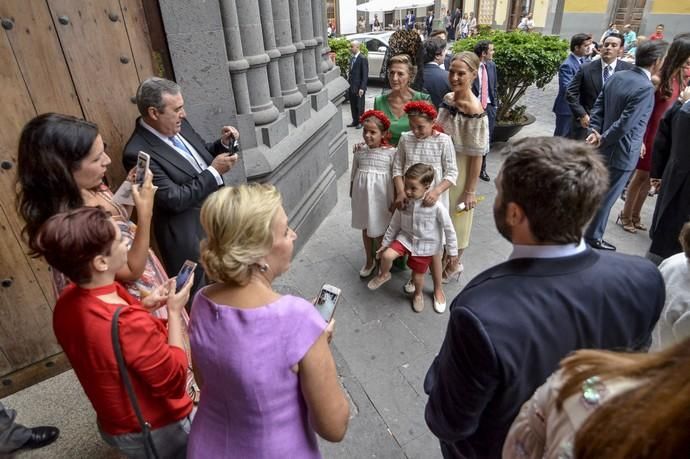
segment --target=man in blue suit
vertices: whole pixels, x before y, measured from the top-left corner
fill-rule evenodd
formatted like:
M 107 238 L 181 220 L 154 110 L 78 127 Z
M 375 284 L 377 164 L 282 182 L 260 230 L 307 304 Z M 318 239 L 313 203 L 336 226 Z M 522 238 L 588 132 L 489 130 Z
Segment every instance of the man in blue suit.
M 665 294 L 663 279 L 653 263 L 640 257 L 591 250 L 582 239 L 583 228 L 596 210 L 606 190 L 607 170 L 596 151 L 584 143 L 558 137 L 525 138 L 510 144 L 502 168 L 495 181 L 497 192 L 494 205 L 494 219 L 498 231 L 514 245 L 509 260 L 480 274 L 469 283 L 452 302 L 445 340 L 424 381 L 424 388 L 429 397 L 425 411 L 426 424 L 440 440 L 444 458 L 500 458 L 505 437 L 521 406 L 558 366 L 560 360 L 574 350 L 585 348 L 612 349 L 640 349 L 645 347 L 664 304 Z
M 566 100 L 566 92 L 568 85 L 586 59 L 587 52 L 592 43 L 592 38 L 590 34 L 578 33 L 571 38 L 570 45 L 571 52 L 559 68 L 558 78 L 559 84 L 559 91 L 554 103 L 553 110 L 556 116 L 556 124 L 554 136 L 568 137 L 571 128 L 572 120 L 572 112 L 569 105 Z
M 437 109 L 442 101 L 444 96 L 451 91 L 449 83 L 448 72 L 444 67 L 444 63 L 446 51 L 446 44 L 445 40 L 439 37 L 430 37 L 424 44 L 424 92 L 428 93 L 431 97 L 432 102 Z
M 406 16 L 405 21 L 405 25 L 407 30 L 414 30 L 415 26 L 416 18 L 416 16 L 412 10 L 409 10 L 407 15 Z
M 593 248 L 605 250 L 617 250 L 614 246 L 603 239 L 611 208 L 622 192 L 626 183 L 637 164 L 641 151 L 643 136 L 654 105 L 654 87 L 650 78 L 660 70 L 668 44 L 664 41 L 648 41 L 639 46 L 637 51 L 635 67 L 631 70 L 609 74 L 592 110 L 590 124 L 590 133 L 586 139 L 587 143 L 597 146 L 609 170 L 609 187 L 600 207 L 585 232 L 585 239 Z
M 361 126 L 359 119 L 364 112 L 365 98 L 365 94 L 367 89 L 368 79 L 368 60 L 360 52 L 360 42 L 354 40 L 351 44 L 351 53 L 353 56 L 350 63 L 350 70 L 348 76 L 348 81 L 350 84 L 349 93 L 349 97 L 352 119 L 352 123 L 347 127 L 354 127 L 360 130 Z
M 481 103 L 487 114 L 489 126 L 490 143 L 493 141 L 493 133 L 496 121 L 496 116 L 498 104 L 497 83 L 497 71 L 495 63 L 493 62 L 494 46 L 489 40 L 481 40 L 475 45 L 474 52 L 480 59 L 480 65 L 477 76 L 472 86 L 473 93 L 479 98 Z M 483 158 L 479 179 L 489 182 L 490 178 L 486 170 L 486 154 Z

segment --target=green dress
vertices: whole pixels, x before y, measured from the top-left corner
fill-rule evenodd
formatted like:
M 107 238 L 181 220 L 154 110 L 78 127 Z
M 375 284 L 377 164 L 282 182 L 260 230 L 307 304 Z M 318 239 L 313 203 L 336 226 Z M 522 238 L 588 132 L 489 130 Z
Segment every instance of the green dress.
M 389 119 L 391 123 L 389 130 L 392 136 L 391 141 L 392 145 L 397 146 L 401 133 L 410 130 L 408 117 L 406 113 L 398 119 L 392 112 L 388 103 L 388 94 L 383 94 L 376 97 L 374 103 L 374 109 L 382 111 Z M 428 94 L 416 91 L 412 91 L 413 95 L 412 101 L 417 101 L 421 100 L 431 102 L 431 98 Z

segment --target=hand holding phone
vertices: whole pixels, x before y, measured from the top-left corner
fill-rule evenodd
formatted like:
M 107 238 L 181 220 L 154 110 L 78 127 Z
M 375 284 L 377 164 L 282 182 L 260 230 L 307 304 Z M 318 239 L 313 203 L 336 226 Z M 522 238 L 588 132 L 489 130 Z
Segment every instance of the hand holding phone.
M 176 284 L 175 291 L 178 292 L 185 286 L 194 272 L 198 264 L 189 260 L 186 260 L 178 273 L 176 277 Z
M 324 284 L 316 300 L 315 306 L 326 323 L 330 322 L 334 315 L 335 310 L 341 291 L 340 289 L 329 284 Z

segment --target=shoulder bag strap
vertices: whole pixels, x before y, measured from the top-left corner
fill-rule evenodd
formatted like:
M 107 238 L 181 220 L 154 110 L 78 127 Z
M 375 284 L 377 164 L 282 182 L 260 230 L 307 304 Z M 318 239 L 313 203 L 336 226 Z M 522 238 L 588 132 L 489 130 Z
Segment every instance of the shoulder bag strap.
M 151 425 L 144 419 L 127 370 L 122 353 L 119 337 L 119 326 L 118 322 L 120 314 L 124 307 L 120 306 L 113 315 L 112 321 L 111 334 L 114 351 L 122 381 L 128 395 L 131 404 L 142 430 L 146 451 L 146 458 L 158 459 L 158 457 L 151 433 Z

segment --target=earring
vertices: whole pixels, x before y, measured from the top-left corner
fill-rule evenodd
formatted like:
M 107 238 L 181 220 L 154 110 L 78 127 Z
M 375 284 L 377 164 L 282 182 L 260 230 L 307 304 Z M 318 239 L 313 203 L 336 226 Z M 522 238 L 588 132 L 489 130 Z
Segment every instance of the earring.
M 259 265 L 259 271 L 263 273 L 267 272 L 269 268 L 269 265 L 266 263 Z

